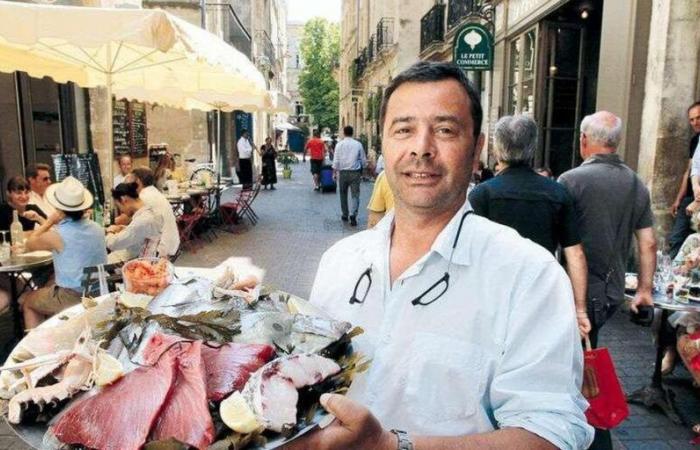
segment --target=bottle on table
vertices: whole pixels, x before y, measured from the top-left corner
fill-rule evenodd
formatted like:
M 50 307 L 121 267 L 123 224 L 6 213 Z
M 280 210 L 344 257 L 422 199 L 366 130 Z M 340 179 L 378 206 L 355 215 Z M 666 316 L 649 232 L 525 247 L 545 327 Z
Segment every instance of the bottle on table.
M 101 205 L 99 201 L 95 200 L 93 208 L 93 219 L 98 225 L 102 226 L 103 224 L 103 210 Z
M 15 245 L 20 253 L 23 251 L 25 241 L 24 232 L 22 225 L 19 220 L 18 211 L 13 209 L 13 220 L 10 227 L 10 233 L 11 237 L 12 245 Z
M 105 199 L 105 205 L 103 213 L 104 227 L 109 227 L 110 226 L 112 221 L 111 218 L 112 215 L 111 206 L 109 199 Z

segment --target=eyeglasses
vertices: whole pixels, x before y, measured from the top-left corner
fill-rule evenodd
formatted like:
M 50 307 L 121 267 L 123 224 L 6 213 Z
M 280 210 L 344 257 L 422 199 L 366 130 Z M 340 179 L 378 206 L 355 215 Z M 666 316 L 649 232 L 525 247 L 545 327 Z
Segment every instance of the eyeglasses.
M 459 239 L 464 221 L 468 215 L 473 214 L 472 209 L 463 214 L 452 246 L 447 268 L 443 276 L 410 302 L 414 306 L 419 305 L 426 306 L 433 303 L 443 296 L 449 287 L 450 271 L 451 266 L 455 249 Z M 357 281 L 354 288 L 353 293 L 349 301 L 350 304 L 363 304 L 366 299 L 372 284 L 372 278 L 371 276 L 372 268 L 371 264 L 360 276 Z M 362 296 L 358 298 L 358 292 L 363 292 Z

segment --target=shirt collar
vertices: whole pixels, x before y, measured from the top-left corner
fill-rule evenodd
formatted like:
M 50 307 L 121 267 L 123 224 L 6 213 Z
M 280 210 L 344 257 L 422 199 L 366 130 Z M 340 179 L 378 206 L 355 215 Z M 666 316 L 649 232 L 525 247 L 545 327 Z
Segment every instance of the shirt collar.
M 472 211 L 472 208 L 467 199 L 463 205 L 438 235 L 431 247 L 429 254 L 436 253 L 446 260 L 445 261 L 449 260 L 452 250 L 453 243 L 463 215 L 468 211 Z M 452 259 L 453 263 L 467 266 L 471 264 L 471 255 L 472 237 L 473 233 L 470 230 L 470 217 L 465 219 L 461 232 L 459 240 Z M 386 213 L 385 217 L 375 226 L 375 230 L 380 234 L 385 242 L 390 242 L 394 219 L 394 211 L 393 209 Z
M 582 163 L 582 165 L 594 163 L 599 162 L 604 162 L 614 164 L 618 164 L 618 165 L 623 163 L 618 154 L 616 153 L 598 153 L 600 154 L 595 154 L 591 156 Z

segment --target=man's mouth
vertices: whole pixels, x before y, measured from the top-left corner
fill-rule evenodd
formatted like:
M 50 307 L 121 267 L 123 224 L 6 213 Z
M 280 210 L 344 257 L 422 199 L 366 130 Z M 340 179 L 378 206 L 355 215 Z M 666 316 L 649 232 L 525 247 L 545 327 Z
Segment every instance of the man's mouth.
M 403 175 L 406 176 L 412 180 L 421 181 L 431 181 L 436 179 L 440 176 L 435 172 L 417 171 L 410 171 L 408 172 L 403 172 Z

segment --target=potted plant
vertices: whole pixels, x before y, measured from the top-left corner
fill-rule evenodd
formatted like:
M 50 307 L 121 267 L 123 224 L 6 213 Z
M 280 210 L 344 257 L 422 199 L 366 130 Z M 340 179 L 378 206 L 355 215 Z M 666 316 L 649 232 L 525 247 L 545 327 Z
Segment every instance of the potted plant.
M 283 179 L 290 179 L 292 172 L 290 165 L 291 164 L 296 162 L 296 156 L 290 151 L 283 151 L 278 153 L 278 160 L 283 166 Z

